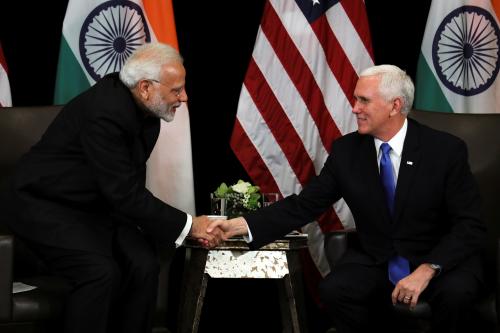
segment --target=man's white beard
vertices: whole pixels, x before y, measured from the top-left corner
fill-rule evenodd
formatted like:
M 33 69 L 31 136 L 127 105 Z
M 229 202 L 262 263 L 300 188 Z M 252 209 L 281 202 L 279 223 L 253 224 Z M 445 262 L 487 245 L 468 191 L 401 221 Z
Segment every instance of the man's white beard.
M 158 117 L 166 121 L 166 122 L 170 122 L 174 120 L 175 114 L 173 110 L 173 105 L 163 103 L 159 95 L 156 95 L 151 101 L 148 107 L 149 111 L 151 112 Z

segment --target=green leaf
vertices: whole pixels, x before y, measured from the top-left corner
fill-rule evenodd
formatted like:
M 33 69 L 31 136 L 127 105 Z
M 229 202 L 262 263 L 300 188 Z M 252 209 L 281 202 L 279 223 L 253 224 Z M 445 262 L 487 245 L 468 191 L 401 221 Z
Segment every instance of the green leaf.
M 257 186 L 250 186 L 248 189 L 248 194 L 258 193 L 260 190 L 261 189 Z
M 224 198 L 229 191 L 231 189 L 223 182 L 216 190 L 214 193 L 216 197 L 220 198 Z
M 250 197 L 248 201 L 248 208 L 252 210 L 256 210 L 256 209 L 260 208 L 260 199 L 261 195 L 258 193 L 254 193 L 250 194 Z

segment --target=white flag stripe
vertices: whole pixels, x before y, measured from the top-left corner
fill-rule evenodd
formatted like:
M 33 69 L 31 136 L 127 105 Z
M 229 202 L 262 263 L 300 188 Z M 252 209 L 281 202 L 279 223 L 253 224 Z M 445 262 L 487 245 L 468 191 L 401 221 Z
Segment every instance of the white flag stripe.
M 320 42 L 295 1 L 288 1 L 272 0 L 271 3 L 280 18 L 283 25 L 310 69 L 315 80 L 320 88 L 325 104 L 337 127 L 341 126 L 345 128 L 351 126 L 351 120 L 345 119 L 345 110 L 351 108 L 350 103 L 329 67 L 324 65 L 328 63 L 325 54 Z
M 336 5 L 329 9 L 325 14 L 328 22 L 332 30 L 343 49 L 348 59 L 358 75 L 366 68 L 373 66 L 373 62 L 369 53 L 355 29 L 343 6 Z M 349 132 L 341 131 L 344 134 Z
M 11 94 L 10 89 L 10 85 L 7 72 L 5 70 L 1 63 L 0 64 L 0 105 L 4 107 L 7 107 L 12 106 Z
M 240 103 L 245 102 L 248 112 L 238 114 L 238 119 L 244 131 L 253 144 L 275 180 L 283 196 L 287 196 L 294 193 L 298 193 L 301 189 L 300 183 L 289 163 L 275 139 L 255 105 L 245 86 L 243 86 L 240 96 Z
M 345 202 L 343 198 L 341 198 L 341 199 L 334 203 L 333 207 L 344 228 L 347 229 L 356 227 L 355 226 L 355 222 L 349 207 L 348 206 Z
M 308 235 L 308 245 L 311 256 L 318 270 L 322 276 L 326 276 L 330 272 L 330 268 L 328 264 L 324 250 L 324 235 L 318 223 L 314 222 L 306 225 L 302 227 L 302 232 L 307 233 Z
M 147 177 L 146 181 L 147 187 L 154 195 L 163 201 L 176 208 L 192 215 L 196 215 L 194 192 L 194 182 L 192 173 L 191 143 L 189 113 L 186 105 L 184 102 L 176 111 L 174 121 L 168 123 L 162 120 L 160 133 L 155 146 L 147 162 Z
M 319 132 L 314 121 L 309 112 L 305 103 L 276 55 L 265 34 L 259 29 L 259 38 L 257 38 L 255 49 L 261 51 L 253 53 L 253 58 L 261 71 L 265 76 L 267 82 L 287 116 L 292 125 L 303 140 L 304 147 L 308 153 L 310 158 L 314 165 L 316 173 L 320 171 L 328 154 L 321 141 Z M 321 159 L 317 158 L 318 154 L 325 157 Z

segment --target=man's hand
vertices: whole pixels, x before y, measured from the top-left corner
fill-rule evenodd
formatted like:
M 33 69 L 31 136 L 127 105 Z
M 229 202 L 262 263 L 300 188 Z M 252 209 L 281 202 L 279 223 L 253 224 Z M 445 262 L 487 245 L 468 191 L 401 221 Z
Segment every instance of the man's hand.
M 216 233 L 218 227 L 223 233 L 222 238 L 225 240 L 235 236 L 241 236 L 248 235 L 248 226 L 246 220 L 242 217 L 238 217 L 233 219 L 227 220 L 212 220 L 207 230 L 206 229 L 207 233 L 211 234 Z
M 205 247 L 213 248 L 217 246 L 220 242 L 223 236 L 222 230 L 216 228 L 212 228 L 210 233 L 207 232 L 207 229 L 211 221 L 208 217 L 203 215 L 204 216 L 193 217 L 191 231 L 190 229 L 189 235 L 195 238 L 197 238 L 200 243 Z
M 436 273 L 434 269 L 430 268 L 430 264 L 421 264 L 417 269 L 409 275 L 398 282 L 394 289 L 392 293 L 392 303 L 395 304 L 398 302 L 406 304 L 410 304 L 409 305 L 411 309 L 415 308 L 418 301 L 419 296 L 425 289 L 428 286 L 429 282 Z

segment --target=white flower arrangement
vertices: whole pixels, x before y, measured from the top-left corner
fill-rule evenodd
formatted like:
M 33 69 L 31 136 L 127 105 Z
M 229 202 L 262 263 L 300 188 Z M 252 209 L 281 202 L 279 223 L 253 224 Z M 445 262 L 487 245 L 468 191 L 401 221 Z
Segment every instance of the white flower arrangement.
M 214 195 L 218 198 L 225 198 L 229 217 L 239 216 L 249 211 L 256 210 L 261 207 L 261 199 L 260 188 L 242 180 L 237 180 L 239 181 L 235 184 L 228 186 L 224 182 L 214 191 Z

